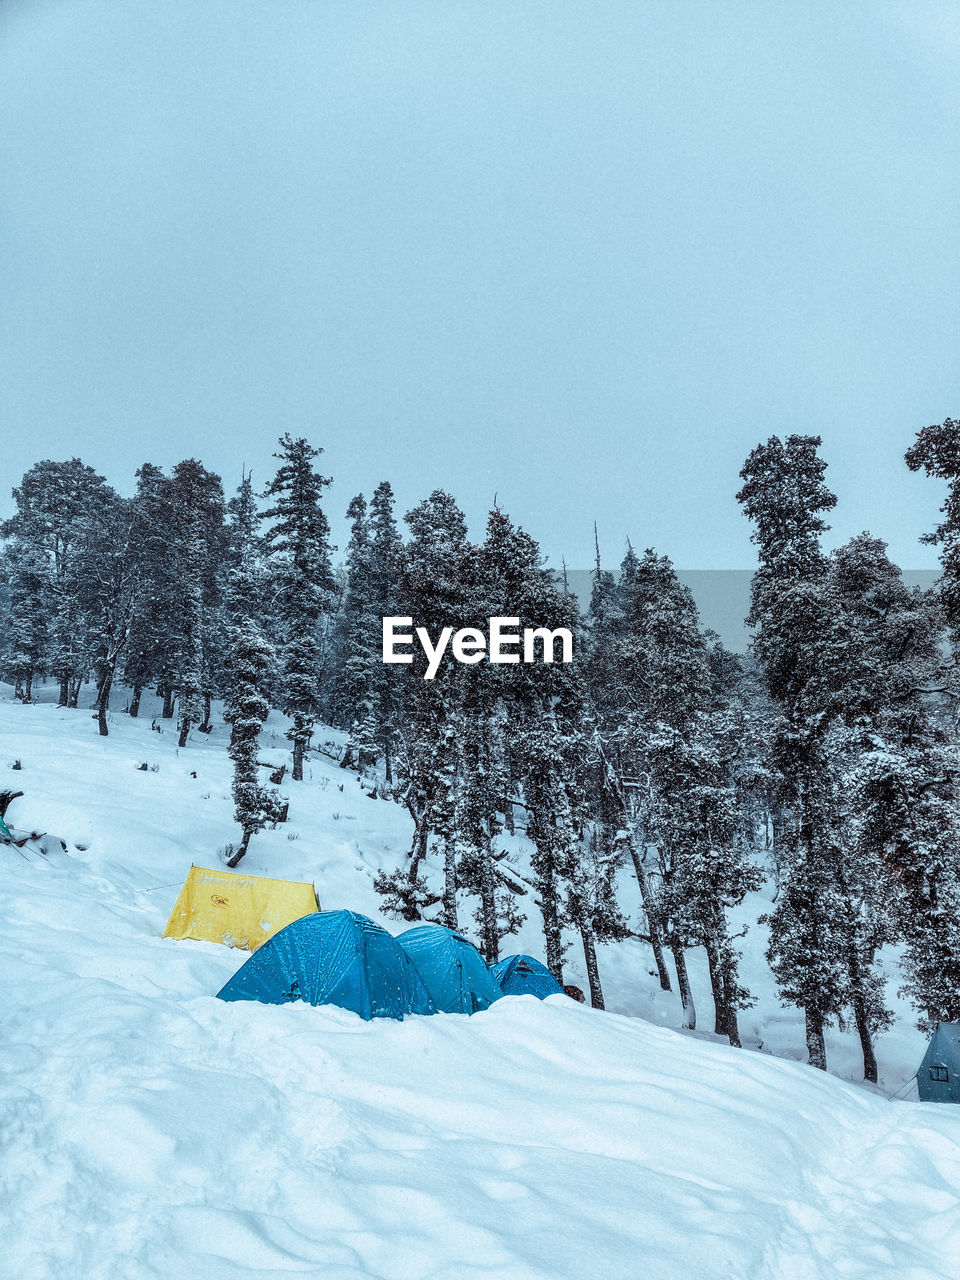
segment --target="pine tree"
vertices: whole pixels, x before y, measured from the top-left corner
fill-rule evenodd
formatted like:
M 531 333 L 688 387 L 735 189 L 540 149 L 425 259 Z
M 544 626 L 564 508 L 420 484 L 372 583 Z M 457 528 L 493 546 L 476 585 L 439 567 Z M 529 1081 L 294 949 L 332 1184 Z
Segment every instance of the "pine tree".
M 871 1032 L 888 1026 L 891 1018 L 873 962 L 878 947 L 897 938 L 904 942 L 905 991 L 919 1010 L 924 1028 L 960 1014 L 960 766 L 936 689 L 943 658 L 943 621 L 936 594 L 907 589 L 880 541 L 863 534 L 835 553 L 831 572 L 840 622 L 835 626 L 830 647 L 842 717 L 842 733 L 838 735 L 853 842 L 853 878 L 861 904 L 855 973 L 865 988 L 856 1020 Z M 875 1058 L 867 1077 L 876 1079 Z M 865 1043 L 865 1057 L 872 1057 L 872 1046 Z
M 346 582 L 333 645 L 335 670 L 332 703 L 334 721 L 350 732 L 340 765 L 346 768 L 355 766 L 359 772 L 374 764 L 379 753 L 375 700 L 375 691 L 382 663 L 378 644 L 380 621 L 374 614 L 371 536 L 367 514 L 367 504 L 362 495 L 357 495 L 348 505 L 347 518 L 351 520 L 351 536 L 346 553 Z
M 911 471 L 923 470 L 927 475 L 947 481 L 947 493 L 940 510 L 944 518 L 931 533 L 923 535 L 921 540 L 930 545 L 939 546 L 942 574 L 939 586 L 939 595 L 955 648 L 960 647 L 960 421 L 946 418 L 942 424 L 933 424 L 919 431 L 915 442 L 904 456 Z
M 782 722 L 773 744 L 773 764 L 783 777 L 787 806 L 783 828 L 779 897 L 769 917 L 770 937 L 768 955 L 783 1000 L 803 1008 L 810 1064 L 826 1070 L 824 1027 L 831 1017 L 840 1017 L 849 995 L 849 975 L 844 960 L 851 910 L 837 871 L 843 849 L 838 845 L 836 787 L 824 738 L 828 726 L 817 678 L 821 638 L 833 615 L 824 585 L 828 566 L 818 538 L 828 527 L 822 516 L 837 503 L 823 481 L 826 464 L 818 457 L 819 437 L 793 435 L 783 443 L 776 436 L 753 450 L 740 473 L 744 483 L 737 497 L 754 526 L 753 541 L 759 546 L 760 564 L 753 580 L 749 623 L 757 628 L 751 647 L 763 671 L 768 690 L 780 709 Z
M 191 727 L 205 725 L 214 684 L 214 649 L 223 646 L 209 623 L 220 605 L 217 568 L 225 551 L 224 500 L 220 477 L 209 471 L 198 461 L 191 459 L 178 463 L 173 470 L 171 488 L 174 522 L 174 542 L 179 590 L 178 606 L 174 618 L 173 650 L 175 666 L 170 683 L 177 701 L 179 724 L 179 747 L 185 747 Z
M 128 640 L 134 601 L 136 569 L 131 543 L 134 503 L 115 495 L 104 498 L 78 534 L 73 569 L 76 581 L 71 591 L 77 601 L 78 621 L 86 656 L 95 678 L 98 727 L 101 736 L 108 736 L 108 715 L 112 685 Z
M 269 712 L 268 692 L 273 675 L 274 651 L 264 636 L 260 620 L 266 586 L 259 529 L 259 517 L 250 474 L 244 474 L 236 494 L 227 507 L 229 518 L 225 587 L 226 606 L 229 617 L 229 654 L 226 664 L 226 691 L 224 719 L 231 727 L 229 753 L 234 765 L 232 788 L 236 820 L 241 828 L 241 842 L 236 848 L 228 846 L 227 864 L 234 868 L 246 854 L 251 837 L 280 815 L 281 802 L 277 793 L 259 782 L 259 737 Z
M 566 943 L 563 937 L 565 890 L 578 879 L 587 817 L 580 770 L 585 691 L 577 665 L 556 663 L 512 664 L 499 668 L 505 704 L 513 734 L 511 770 L 520 784 L 527 815 L 526 835 L 533 845 L 530 860 L 537 903 L 542 917 L 548 967 L 561 982 Z M 488 598 L 501 601 L 502 616 L 518 617 L 518 628 L 568 629 L 579 641 L 580 621 L 578 605 L 543 565 L 538 543 L 496 508 L 490 515 L 485 550 L 489 562 Z
M 373 494 L 369 507 L 370 562 L 369 567 L 369 613 L 374 632 L 369 643 L 374 653 L 379 653 L 382 619 L 388 616 L 397 616 L 402 585 L 402 543 L 395 518 L 393 493 L 389 482 L 383 481 Z M 374 663 L 372 686 L 372 716 L 377 744 L 383 759 L 385 780 L 388 787 L 393 785 L 393 757 L 396 745 L 405 669 L 391 666 L 378 661 Z
M 87 657 L 84 651 L 77 595 L 79 580 L 74 560 L 84 530 L 117 496 L 104 479 L 77 457 L 65 462 L 40 461 L 26 472 L 19 486 L 12 491 L 17 511 L 2 527 L 3 536 L 19 544 L 21 565 L 33 565 L 28 578 L 49 595 L 28 605 L 35 620 L 39 610 L 46 614 L 48 643 L 43 665 L 60 682 L 60 706 L 77 705 L 79 689 L 87 673 Z M 32 622 L 27 627 L 34 640 L 40 632 Z M 17 645 L 24 657 L 31 647 L 29 641 L 26 647 Z M 46 561 L 46 573 L 38 573 L 42 561 Z
M 456 886 L 456 844 L 453 831 L 457 758 L 454 711 L 458 699 L 457 680 L 449 664 L 444 664 L 433 680 L 424 680 L 425 658 L 415 651 L 414 662 L 406 667 L 390 667 L 407 673 L 401 679 L 405 695 L 399 733 L 397 767 L 399 777 L 398 798 L 405 804 L 414 820 L 414 839 L 406 874 L 411 896 L 431 844 L 441 853 L 444 865 L 443 918 L 448 927 L 457 927 Z M 451 496 L 438 489 L 404 516 L 413 536 L 403 550 L 403 579 L 400 595 L 401 616 L 409 616 L 435 636 L 446 626 L 462 627 L 464 615 L 462 564 L 467 548 L 465 517 Z M 414 895 L 407 898 L 407 910 L 420 910 Z M 392 892 L 391 885 L 383 881 L 384 892 Z
M 48 604 L 52 596 L 49 560 L 44 551 L 30 540 L 14 538 L 4 550 L 4 568 L 8 592 L 3 666 L 6 674 L 15 686 L 15 697 L 25 702 L 32 701 L 34 679 L 45 674 L 50 642 Z
M 332 481 L 316 472 L 313 462 L 323 451 L 287 433 L 280 439 L 279 468 L 264 495 L 274 503 L 263 515 L 272 522 L 264 539 L 271 552 L 275 591 L 271 609 L 273 627 L 280 658 L 280 705 L 292 721 L 287 734 L 293 748 L 293 780 L 303 780 L 303 760 L 321 711 L 321 688 L 323 660 L 322 622 L 329 605 L 334 585 L 330 562 L 329 524 L 321 505 L 324 488 Z
M 175 632 L 178 593 L 177 556 L 171 553 L 176 521 L 172 483 L 160 467 L 145 462 L 137 472 L 137 490 L 134 497 L 130 539 L 133 585 L 133 605 L 129 631 L 123 659 L 123 679 L 131 687 L 130 716 L 138 717 L 143 690 L 154 683 L 165 693 L 169 716 L 173 714 L 172 696 L 175 660 L 170 641 Z

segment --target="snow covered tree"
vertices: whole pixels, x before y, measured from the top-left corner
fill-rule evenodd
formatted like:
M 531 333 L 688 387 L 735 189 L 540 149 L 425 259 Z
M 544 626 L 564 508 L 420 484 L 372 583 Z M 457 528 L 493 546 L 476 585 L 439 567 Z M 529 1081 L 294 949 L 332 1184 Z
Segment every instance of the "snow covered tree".
M 234 766 L 232 789 L 236 821 L 240 824 L 242 835 L 240 845 L 229 853 L 228 866 L 236 866 L 246 853 L 252 836 L 277 816 L 278 805 L 274 793 L 260 783 L 258 761 L 260 733 L 269 712 L 269 704 L 264 692 L 268 686 L 273 660 L 273 652 L 254 618 L 241 615 L 234 624 L 228 669 L 228 691 L 224 717 L 231 727 L 230 756 Z
M 381 622 L 374 612 L 371 539 L 366 502 L 361 494 L 351 499 L 346 516 L 351 520 L 351 537 L 346 550 L 346 581 L 333 643 L 334 663 L 332 710 L 336 722 L 350 732 L 341 763 L 344 768 L 355 766 L 360 772 L 375 761 L 379 753 L 378 732 L 375 711 L 375 692 L 382 664 L 379 641 Z
M 258 533 L 259 517 L 250 474 L 245 474 L 234 498 L 228 504 L 228 555 L 226 567 L 226 607 L 228 615 L 229 654 L 226 662 L 224 719 L 231 727 L 229 753 L 234 765 L 232 787 L 236 819 L 242 830 L 238 847 L 228 846 L 227 864 L 233 868 L 246 855 L 251 837 L 279 816 L 281 802 L 277 792 L 261 783 L 259 773 L 259 739 L 269 712 L 268 692 L 271 685 L 275 655 L 262 630 L 261 617 L 266 586 L 262 556 L 262 543 Z
M 263 495 L 273 502 L 263 517 L 272 522 L 264 538 L 270 550 L 275 590 L 270 608 L 272 626 L 280 660 L 279 702 L 292 721 L 288 733 L 293 752 L 293 780 L 303 780 L 303 760 L 321 711 L 322 649 L 322 625 L 334 585 L 330 561 L 329 523 L 322 507 L 323 490 L 331 481 L 317 472 L 313 462 L 323 451 L 287 433 L 280 440 L 279 469 Z
M 432 844 L 441 852 L 444 865 L 443 917 L 448 927 L 456 927 L 456 848 L 453 832 L 457 746 L 452 715 L 458 698 L 457 679 L 450 665 L 445 663 L 432 681 L 423 680 L 425 657 L 416 651 L 412 665 L 390 668 L 390 673 L 403 672 L 396 681 L 403 686 L 404 698 L 397 753 L 398 796 L 414 818 L 415 832 L 407 872 L 408 883 L 413 886 Z M 452 497 L 438 489 L 404 516 L 412 535 L 403 550 L 403 577 L 399 607 L 403 616 L 411 616 L 435 636 L 446 626 L 463 626 L 462 561 L 467 549 L 465 518 Z
M 843 731 L 836 734 L 853 844 L 850 875 L 860 903 L 853 961 L 858 1025 L 871 1068 L 867 1078 L 876 1078 L 875 1058 L 863 1035 L 889 1025 L 891 1019 L 873 963 L 876 950 L 888 940 L 903 939 L 905 988 L 927 1027 L 960 1013 L 960 763 L 943 708 L 939 674 L 943 659 L 943 620 L 937 594 L 908 589 L 881 542 L 864 534 L 834 553 L 831 571 L 838 620 L 828 638 L 827 656 L 836 669 L 834 679 Z
M 86 521 L 78 537 L 72 570 L 75 580 L 72 590 L 77 602 L 77 618 L 84 649 L 95 677 L 98 725 L 100 736 L 108 736 L 108 713 L 113 682 L 127 642 L 134 602 L 136 567 L 132 554 L 133 503 L 110 492 L 99 502 L 94 518 Z
M 520 784 L 527 815 L 526 835 L 533 845 L 530 860 L 537 903 L 542 917 L 548 967 L 561 982 L 565 945 L 563 934 L 565 889 L 576 880 L 587 818 L 580 774 L 585 693 L 577 664 L 545 663 L 511 664 L 497 668 L 512 734 L 510 771 Z M 518 629 L 543 628 L 550 632 L 564 627 L 578 638 L 581 623 L 577 604 L 544 566 L 537 542 L 496 508 L 490 513 L 484 550 L 488 562 L 486 594 L 512 617 L 518 617 Z
M 942 575 L 939 586 L 939 594 L 955 648 L 960 647 L 960 421 L 946 418 L 942 424 L 934 424 L 922 429 L 904 457 L 911 471 L 924 471 L 927 475 L 947 481 L 947 493 L 940 510 L 944 518 L 933 531 L 923 536 L 922 541 L 940 548 Z
M 826 465 L 817 455 L 820 437 L 792 435 L 784 443 L 776 436 L 752 450 L 740 474 L 744 483 L 737 497 L 754 526 L 752 539 L 759 548 L 760 564 L 753 580 L 749 623 L 756 627 L 752 648 L 783 719 L 773 744 L 773 761 L 784 780 L 788 808 L 783 826 L 779 897 L 770 916 L 769 958 L 782 998 L 803 1008 L 810 1064 L 826 1070 L 824 1028 L 829 1018 L 841 1016 L 849 994 L 849 977 L 844 961 L 850 907 L 836 870 L 843 857 L 837 839 L 836 791 L 824 738 L 829 725 L 817 679 L 821 636 L 833 617 L 825 582 L 828 565 L 818 539 L 828 527 L 822 516 L 837 503 L 823 480 Z
M 368 576 L 369 584 L 369 614 L 375 633 L 371 643 L 375 652 L 379 653 L 379 640 L 383 616 L 397 616 L 402 585 L 403 562 L 402 544 L 394 512 L 394 496 L 389 482 L 383 480 L 374 493 L 369 503 L 369 525 L 370 555 Z M 389 787 L 393 782 L 393 758 L 397 736 L 397 721 L 400 710 L 405 673 L 378 661 L 374 664 L 372 686 L 372 718 L 379 751 L 382 756 L 386 783 Z
M 6 547 L 4 553 L 4 566 L 7 588 L 5 642 L 3 660 L 4 671 L 15 687 L 15 696 L 26 703 L 32 700 L 34 679 L 45 674 L 49 654 L 50 628 L 49 608 L 52 597 L 49 559 L 43 549 L 30 540 L 14 538 Z
M 137 472 L 137 489 L 134 497 L 130 545 L 133 579 L 133 607 L 122 669 L 123 679 L 131 687 L 130 716 L 138 717 L 143 690 L 153 684 L 164 694 L 168 719 L 173 713 L 173 689 L 175 657 L 170 641 L 174 633 L 178 599 L 177 556 L 171 552 L 176 522 L 172 483 L 160 467 L 145 462 Z
M 83 648 L 76 592 L 79 580 L 74 566 L 75 553 L 89 523 L 97 521 L 100 510 L 115 499 L 115 493 L 99 474 L 76 457 L 66 462 L 40 461 L 26 472 L 19 486 L 12 491 L 17 511 L 2 527 L 3 535 L 18 544 L 20 564 L 34 566 L 20 585 L 26 587 L 28 579 L 50 593 L 44 601 L 34 600 L 28 611 L 34 621 L 26 624 L 34 640 L 39 633 L 35 624 L 39 610 L 47 614 L 47 651 L 43 665 L 60 683 L 60 706 L 76 706 L 80 687 L 87 673 L 87 658 Z M 44 559 L 48 568 L 42 576 L 36 573 Z M 18 646 L 24 657 L 31 646 Z
M 204 724 L 209 714 L 209 701 L 213 686 L 214 648 L 223 648 L 223 637 L 214 635 L 209 624 L 220 603 L 218 568 L 225 552 L 224 499 L 220 477 L 209 471 L 196 459 L 179 462 L 173 469 L 171 487 L 174 523 L 172 544 L 176 558 L 178 597 L 173 623 L 172 647 L 175 665 L 171 680 L 178 711 L 179 747 L 185 747 L 191 727 Z

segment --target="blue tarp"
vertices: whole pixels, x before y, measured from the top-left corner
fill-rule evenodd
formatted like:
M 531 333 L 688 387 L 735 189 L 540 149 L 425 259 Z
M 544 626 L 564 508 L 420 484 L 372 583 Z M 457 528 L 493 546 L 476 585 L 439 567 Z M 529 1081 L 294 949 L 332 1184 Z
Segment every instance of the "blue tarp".
M 309 914 L 282 929 L 257 950 L 217 994 L 226 1001 L 249 1000 L 278 1004 L 300 999 L 314 1005 L 333 1004 L 354 1011 L 363 1018 L 386 1017 L 401 1019 L 406 1013 L 433 1014 L 438 1010 L 408 955 L 383 928 L 362 915 L 345 910 Z
M 920 1101 L 926 1101 L 960 1103 L 960 1023 L 940 1023 L 933 1035 L 916 1076 Z
M 531 994 L 540 999 L 556 994 L 564 994 L 562 986 L 543 964 L 530 956 L 522 955 L 516 955 L 504 958 L 492 967 L 492 972 L 499 982 L 502 992 L 507 995 Z
M 500 987 L 481 955 L 471 943 L 457 933 L 441 925 L 427 924 L 407 930 L 398 936 L 397 941 L 413 962 L 440 1012 L 471 1014 L 487 1008 L 502 995 Z

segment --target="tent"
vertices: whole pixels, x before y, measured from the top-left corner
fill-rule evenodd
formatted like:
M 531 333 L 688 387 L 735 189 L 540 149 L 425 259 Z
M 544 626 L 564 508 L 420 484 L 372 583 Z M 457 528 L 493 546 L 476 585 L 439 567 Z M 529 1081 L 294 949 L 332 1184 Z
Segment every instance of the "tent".
M 192 866 L 170 915 L 164 933 L 164 937 L 210 941 L 254 951 L 279 930 L 302 916 L 320 911 L 315 888 L 309 883 L 288 881 Z
M 472 944 L 453 930 L 437 924 L 426 924 L 406 930 L 396 940 L 412 961 L 440 1012 L 471 1014 L 487 1008 L 502 995 L 499 985 L 482 957 Z
M 530 956 L 522 955 L 515 955 L 503 959 L 492 967 L 492 972 L 499 982 L 503 994 L 510 995 L 531 994 L 540 999 L 557 994 L 564 994 L 562 986 L 543 964 Z
M 940 1023 L 933 1035 L 916 1076 L 918 1084 L 919 1097 L 921 1101 L 947 1102 L 960 1103 L 960 1023 Z
M 401 1019 L 406 1013 L 433 1014 L 437 1009 L 412 962 L 390 934 L 367 917 L 345 910 L 309 914 L 285 927 L 254 953 L 217 994 L 225 1001 L 250 1000 L 279 1004 L 300 999 L 314 1005 L 333 1004 L 354 1011 L 363 1018 L 390 1017 Z

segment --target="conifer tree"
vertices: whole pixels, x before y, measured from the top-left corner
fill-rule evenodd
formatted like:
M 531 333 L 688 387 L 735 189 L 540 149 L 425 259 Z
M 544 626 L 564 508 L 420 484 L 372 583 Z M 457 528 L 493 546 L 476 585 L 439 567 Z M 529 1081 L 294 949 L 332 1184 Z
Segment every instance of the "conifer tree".
M 960 421 L 947 417 L 942 424 L 933 424 L 919 431 L 915 442 L 907 451 L 905 459 L 911 471 L 924 471 L 927 475 L 947 481 L 947 493 L 940 509 L 943 518 L 936 528 L 922 537 L 923 542 L 940 548 L 941 575 L 939 594 L 955 650 L 960 646 Z
M 78 615 L 77 589 L 80 581 L 73 561 L 88 522 L 96 520 L 101 507 L 115 499 L 115 493 L 97 473 L 78 458 L 63 462 L 45 460 L 37 463 L 26 472 L 19 486 L 12 491 L 17 512 L 1 526 L 3 535 L 19 544 L 21 565 L 33 565 L 27 580 L 49 593 L 45 599 L 33 601 L 28 611 L 35 617 L 39 609 L 46 613 L 48 644 L 43 666 L 60 682 L 60 706 L 76 706 L 80 687 L 87 673 L 87 659 L 82 646 L 82 630 Z M 35 639 L 39 631 L 33 624 L 28 627 Z M 46 561 L 46 573 L 38 574 L 41 562 Z
M 402 585 L 402 543 L 394 512 L 394 496 L 389 482 L 383 480 L 373 494 L 369 507 L 370 562 L 369 567 L 369 614 L 373 632 L 369 644 L 374 654 L 379 654 L 382 620 L 386 616 L 397 616 Z M 386 783 L 388 787 L 393 785 L 393 758 L 397 739 L 399 715 L 406 672 L 404 668 L 391 667 L 378 661 L 374 663 L 372 685 L 372 716 L 378 749 L 382 756 Z
M 172 694 L 175 675 L 175 656 L 169 640 L 175 632 L 178 593 L 177 556 L 171 553 L 176 525 L 173 484 L 160 467 L 145 462 L 137 472 L 137 488 L 134 498 L 130 538 L 133 584 L 133 600 L 131 620 L 123 661 L 123 678 L 132 691 L 128 714 L 138 717 L 143 690 L 152 684 L 164 693 L 169 715 L 173 714 Z
M 407 876 L 412 888 L 431 845 L 435 845 L 444 863 L 443 917 L 448 927 L 457 927 L 456 890 L 456 846 L 453 831 L 457 745 L 454 729 L 454 708 L 458 698 L 457 678 L 449 664 L 444 664 L 433 680 L 424 680 L 425 657 L 415 651 L 414 662 L 403 668 L 405 696 L 397 762 L 400 784 L 399 794 L 414 819 L 415 831 Z M 400 597 L 401 616 L 410 616 L 434 636 L 446 626 L 463 626 L 462 561 L 467 549 L 465 518 L 451 495 L 438 489 L 404 516 L 412 535 L 403 552 L 403 581 Z
M 831 573 L 841 622 L 834 628 L 828 654 L 838 669 L 835 678 L 843 727 L 837 736 L 853 840 L 852 879 L 860 904 L 852 954 L 857 1021 L 868 1067 L 867 1078 L 877 1079 L 870 1035 L 891 1023 L 874 957 L 880 946 L 896 938 L 904 941 L 905 990 L 917 1008 L 925 1029 L 960 1014 L 960 765 L 937 690 L 942 660 L 943 621 L 936 594 L 907 589 L 880 541 L 863 534 L 835 553 Z
M 273 632 L 280 660 L 279 705 L 292 721 L 287 735 L 293 746 L 293 780 L 303 780 L 303 760 L 321 711 L 323 620 L 332 598 L 333 578 L 330 563 L 329 523 L 322 507 L 323 490 L 331 481 L 317 472 L 313 462 L 323 451 L 287 433 L 280 440 L 279 467 L 264 496 L 273 502 L 263 517 L 272 522 L 264 538 L 271 553 L 275 592 L 271 607 Z
M 179 593 L 178 606 L 173 620 L 175 667 L 171 682 L 178 708 L 179 747 L 185 747 L 191 727 L 203 725 L 212 689 L 213 648 L 218 641 L 208 624 L 219 603 L 217 566 L 225 550 L 224 499 L 220 477 L 209 471 L 195 459 L 179 462 L 173 469 L 171 487 L 174 521 L 174 545 Z
M 78 621 L 84 649 L 95 679 L 98 726 L 100 736 L 108 736 L 108 714 L 113 681 L 127 643 L 133 608 L 136 569 L 131 546 L 133 503 L 112 493 L 104 496 L 79 534 L 73 569 L 76 579 L 74 590 L 78 608 Z
M 42 549 L 27 539 L 13 538 L 4 550 L 4 568 L 8 593 L 6 604 L 6 627 L 3 664 L 6 673 L 14 685 L 16 698 L 26 703 L 32 700 L 34 679 L 45 674 L 50 642 L 48 608 L 52 593 L 49 577 L 50 569 L 48 557 Z
M 260 520 L 250 474 L 244 474 L 236 494 L 227 507 L 229 515 L 226 602 L 229 618 L 229 653 L 226 665 L 226 692 L 224 718 L 231 727 L 229 753 L 234 765 L 232 788 L 236 819 L 242 830 L 240 845 L 227 847 L 227 864 L 233 868 L 246 855 L 251 837 L 280 816 L 281 801 L 277 792 L 261 784 L 259 773 L 259 738 L 269 712 L 268 693 L 273 672 L 274 652 L 262 631 L 261 618 L 266 585 L 262 557 L 262 544 L 258 531 Z
M 372 573 L 372 549 L 366 502 L 361 494 L 351 499 L 346 516 L 351 520 L 351 536 L 346 553 L 346 582 L 334 640 L 335 668 L 332 709 L 336 722 L 350 732 L 340 765 L 345 768 L 354 766 L 360 771 L 374 763 L 378 754 L 378 736 L 375 709 L 375 693 L 381 660 L 378 641 L 380 625 L 374 611 Z
M 751 647 L 762 668 L 770 694 L 779 707 L 783 719 L 773 744 L 773 761 L 784 780 L 787 805 L 783 831 L 779 897 L 770 916 L 769 958 L 783 999 L 804 1009 L 809 1062 L 826 1070 L 824 1028 L 830 1017 L 840 1017 L 849 997 L 849 973 L 843 960 L 851 909 L 837 870 L 843 855 L 837 839 L 836 789 L 825 741 L 828 726 L 817 678 L 821 638 L 833 612 L 825 588 L 827 562 L 818 539 L 828 527 L 822 516 L 837 503 L 824 482 L 825 463 L 818 457 L 819 437 L 793 435 L 783 442 L 777 436 L 753 449 L 740 473 L 744 483 L 737 497 L 754 526 L 752 538 L 759 548 L 760 564 L 753 580 L 749 623 L 757 628 Z

